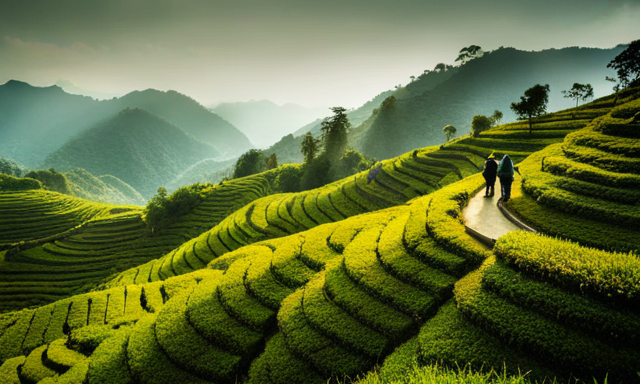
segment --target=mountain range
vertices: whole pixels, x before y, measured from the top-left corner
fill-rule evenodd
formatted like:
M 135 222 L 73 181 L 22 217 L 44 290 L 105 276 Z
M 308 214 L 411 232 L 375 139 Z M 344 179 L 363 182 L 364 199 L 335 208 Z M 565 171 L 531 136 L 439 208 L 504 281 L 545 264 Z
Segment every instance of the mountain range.
M 153 196 L 158 187 L 162 186 L 191 165 L 203 159 L 216 156 L 217 152 L 212 146 L 199 140 L 183 131 L 175 125 L 145 110 L 137 109 L 124 109 L 117 115 L 74 137 L 44 159 L 44 167 L 65 171 L 80 167 L 95 175 L 112 175 L 128 183 L 145 197 Z
M 252 100 L 247 102 L 221 103 L 212 107 L 211 110 L 231 123 L 246 135 L 257 148 L 265 148 L 273 144 L 280 138 L 294 132 L 300 127 L 327 115 L 329 111 L 326 107 L 309 108 L 291 103 L 280 105 L 268 100 Z

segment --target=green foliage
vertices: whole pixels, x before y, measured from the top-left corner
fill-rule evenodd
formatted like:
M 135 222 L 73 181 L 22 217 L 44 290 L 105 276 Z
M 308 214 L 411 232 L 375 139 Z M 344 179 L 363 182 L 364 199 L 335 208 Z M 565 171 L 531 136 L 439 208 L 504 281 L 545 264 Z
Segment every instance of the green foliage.
M 483 53 L 481 47 L 476 45 L 472 45 L 467 47 L 462 48 L 459 52 L 459 56 L 455 60 L 456 62 L 461 61 L 461 64 L 463 64 L 470 60 L 474 59 L 474 58 L 482 56 Z
M 48 167 L 64 171 L 81 168 L 96 176 L 105 175 L 112 175 L 127 183 L 146 198 L 150 198 L 160 185 L 165 185 L 198 161 L 212 157 L 219 153 L 210 145 L 198 140 L 167 120 L 141 109 L 125 109 L 116 115 L 99 123 L 71 139 L 54 152 L 48 155 L 44 163 Z
M 330 183 L 331 181 L 331 170 L 332 164 L 328 156 L 324 152 L 309 163 L 305 163 L 301 180 L 301 190 L 308 190 L 317 188 Z
M 487 330 L 503 340 L 509 340 L 511 344 L 523 350 L 527 350 L 552 363 L 560 371 L 565 370 L 578 377 L 588 378 L 594 376 L 600 380 L 607 376 L 616 381 L 623 381 L 637 377 L 640 361 L 640 354 L 637 349 L 608 344 L 591 334 L 582 332 L 574 327 L 566 327 L 552 318 L 548 318 L 532 309 L 520 306 L 508 299 L 497 295 L 483 288 L 482 279 L 484 270 L 496 261 L 490 257 L 480 269 L 468 275 L 456 284 L 455 295 L 460 311 Z
M 31 171 L 24 176 L 28 178 L 39 180 L 45 188 L 49 190 L 66 194 L 73 195 L 68 181 L 66 177 L 63 173 L 57 171 L 52 168 L 48 170 L 43 170 Z
M 493 126 L 498 126 L 504 116 L 502 112 L 498 110 L 494 110 L 494 113 L 490 116 L 490 120 L 491 120 Z
M 15 161 L 11 159 L 4 158 L 0 158 L 0 174 L 11 176 L 19 178 L 23 177 L 29 171 L 26 167 Z
M 446 125 L 443 129 L 444 134 L 445 133 L 447 139 L 447 143 L 452 137 L 454 137 L 457 131 L 457 130 L 454 126 L 450 125 Z
M 517 114 L 520 120 L 528 120 L 530 133 L 532 132 L 533 126 L 532 118 L 533 118 L 546 113 L 547 104 L 549 100 L 549 96 L 550 88 L 548 84 L 544 86 L 537 84 L 536 85 L 526 90 L 524 94 L 520 99 L 520 102 L 512 102 L 510 108 L 512 110 Z
M 509 375 L 518 375 L 526 371 L 528 377 L 538 381 L 550 377 L 554 377 L 558 374 L 550 370 L 527 354 L 526 350 L 520 350 L 502 342 L 474 322 L 465 317 L 457 307 L 455 301 L 451 300 L 443 305 L 435 316 L 428 320 L 420 330 L 418 337 L 419 346 L 418 357 L 418 363 L 425 365 L 440 364 L 446 367 L 457 369 L 463 364 L 467 365 L 472 371 L 488 373 L 494 371 L 504 372 Z
M 19 356 L 6 360 L 0 367 L 0 382 L 8 384 L 21 384 L 21 381 L 18 372 L 24 364 L 26 357 L 24 356 Z
M 233 178 L 239 178 L 255 174 L 262 172 L 266 169 L 266 162 L 263 152 L 256 149 L 252 149 L 240 156 L 236 163 L 234 167 Z
M 0 174 L 0 191 L 4 192 L 9 191 L 21 191 L 38 189 L 42 189 L 43 187 L 42 183 L 38 180 L 30 178 L 19 178 L 4 174 Z
M 315 158 L 316 154 L 319 152 L 320 140 L 315 138 L 311 132 L 307 132 L 303 137 L 301 145 L 301 151 L 304 156 L 304 163 L 307 164 L 311 163 Z
M 321 127 L 322 140 L 324 151 L 329 160 L 332 164 L 338 161 L 343 155 L 347 147 L 348 139 L 348 133 L 351 127 L 351 125 L 346 114 L 346 109 L 342 107 L 333 107 L 331 109 L 334 115 L 324 120 Z
M 272 153 L 266 160 L 266 170 L 269 170 L 274 169 L 278 167 L 278 163 L 277 156 L 275 153 Z
M 206 196 L 211 191 L 212 185 L 196 183 L 192 185 L 182 187 L 167 197 L 167 192 L 164 187 L 160 187 L 157 194 L 148 203 L 145 209 L 145 221 L 151 233 L 155 233 L 194 209 L 197 205 L 201 203 Z
M 576 99 L 576 109 L 579 104 L 578 104 L 581 99 L 584 102 L 589 99 L 594 97 L 594 93 L 593 88 L 590 84 L 586 84 L 574 83 L 570 90 L 564 90 L 561 92 L 565 98 Z
M 628 305 L 633 305 L 640 300 L 640 267 L 637 256 L 632 253 L 611 253 L 594 249 L 582 247 L 578 244 L 542 236 L 526 232 L 513 232 L 498 239 L 494 249 L 496 253 L 510 264 L 524 271 L 544 276 L 559 284 L 579 292 L 585 292 L 619 301 Z
M 544 166 L 546 171 L 559 176 L 563 176 L 604 186 L 608 186 L 620 188 L 640 188 L 640 176 L 628 173 L 620 173 L 608 171 L 589 164 L 577 162 L 562 156 L 552 156 L 544 158 Z
M 302 171 L 301 167 L 294 165 L 283 165 L 279 171 L 274 181 L 274 190 L 280 192 L 286 193 L 295 192 L 299 192 L 301 188 L 300 184 L 302 175 Z
M 483 115 L 477 115 L 473 117 L 471 126 L 471 130 L 474 137 L 479 137 L 480 133 L 488 129 L 493 125 L 491 119 Z
M 622 88 L 631 87 L 640 85 L 640 40 L 635 40 L 630 43 L 625 50 L 614 58 L 607 66 L 608 68 L 612 68 L 617 71 L 618 78 L 621 82 Z

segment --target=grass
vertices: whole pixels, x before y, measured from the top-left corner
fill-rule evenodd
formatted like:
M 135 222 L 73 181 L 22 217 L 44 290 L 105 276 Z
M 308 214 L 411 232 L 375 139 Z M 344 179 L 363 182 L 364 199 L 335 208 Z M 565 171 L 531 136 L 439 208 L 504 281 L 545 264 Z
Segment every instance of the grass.
M 551 143 L 560 143 L 567 132 L 585 128 L 586 120 L 609 112 L 600 103 L 597 108 L 580 110 L 580 120 L 572 120 L 570 111 L 541 119 L 542 129 L 528 140 L 520 123 L 497 127 L 472 140 L 464 137 L 442 148 L 419 149 L 383 163 L 379 178 L 367 184 L 365 172 L 312 191 L 274 195 L 263 181 L 234 186 L 198 207 L 184 221 L 166 229 L 170 235 L 185 241 L 160 257 L 120 273 L 99 291 L 75 295 L 35 309 L 0 316 L 0 373 L 12 380 L 14 373 L 36 379 L 49 376 L 48 382 L 160 383 L 189 382 L 313 383 L 353 380 L 383 364 L 379 372 L 368 375 L 363 382 L 532 382 L 555 378 L 560 381 L 574 377 L 634 381 L 638 368 L 637 256 L 629 252 L 611 253 L 539 235 L 516 233 L 500 238 L 493 252 L 481 246 L 466 233 L 461 213 L 468 200 L 484 185 L 478 170 L 487 154 L 496 149 L 522 158 Z M 17 253 L 3 253 L 16 280 L 6 287 L 15 297 L 39 276 L 63 271 L 62 280 L 47 280 L 53 293 L 73 285 L 66 275 L 76 275 L 78 281 L 90 282 L 115 252 L 122 252 L 142 227 L 123 213 L 112 221 L 19 252 L 42 269 L 36 271 L 14 263 Z M 562 189 L 564 199 L 578 200 L 579 192 L 607 196 L 597 203 L 619 215 L 635 179 L 588 164 L 582 175 L 620 180 L 614 188 L 593 190 L 583 184 L 594 182 L 570 177 L 567 170 L 549 175 L 540 169 L 536 154 L 522 164 L 526 182 L 539 190 Z M 528 215 L 555 223 L 566 217 L 567 225 L 588 220 L 570 215 L 548 201 L 521 194 L 518 188 L 510 205 L 523 201 L 548 216 Z M 623 233 L 615 237 L 622 247 L 633 247 Z M 190 227 L 212 225 L 202 234 L 188 232 Z M 614 233 L 615 223 L 602 223 L 603 233 Z M 566 159 L 563 153 L 554 152 L 552 157 Z M 575 159 L 564 161 L 575 168 Z M 576 232 L 564 231 L 569 239 Z

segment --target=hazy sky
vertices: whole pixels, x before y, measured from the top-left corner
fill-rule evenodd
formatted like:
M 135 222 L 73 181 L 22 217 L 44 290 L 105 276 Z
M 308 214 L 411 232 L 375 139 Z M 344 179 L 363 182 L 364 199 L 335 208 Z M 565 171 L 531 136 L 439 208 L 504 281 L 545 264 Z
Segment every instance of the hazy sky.
M 640 38 L 640 0 L 485 0 L 455 0 L 443 1 L 421 0 L 326 0 L 320 1 L 292 0 L 0 0 L 0 84 L 15 78 L 37 85 L 50 85 L 61 79 L 69 80 L 81 88 L 107 93 L 123 94 L 136 89 L 176 89 L 207 105 L 215 102 L 269 99 L 278 103 L 293 102 L 308 106 L 358 106 L 382 91 L 392 88 L 440 62 L 453 63 L 461 47 L 476 43 L 488 51 L 502 46 L 530 50 L 571 46 L 610 47 Z

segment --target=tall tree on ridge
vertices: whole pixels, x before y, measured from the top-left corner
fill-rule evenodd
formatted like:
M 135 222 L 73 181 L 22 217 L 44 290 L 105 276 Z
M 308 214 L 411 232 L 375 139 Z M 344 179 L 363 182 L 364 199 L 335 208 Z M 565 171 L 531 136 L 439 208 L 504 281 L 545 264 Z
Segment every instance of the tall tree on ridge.
M 448 125 L 443 128 L 443 132 L 444 132 L 446 136 L 447 142 L 456 134 L 457 130 L 453 125 Z
M 530 135 L 532 132 L 533 118 L 546 113 L 546 109 L 549 98 L 550 87 L 547 83 L 545 86 L 538 84 L 525 91 L 524 96 L 521 96 L 521 102 L 512 102 L 510 107 L 518 116 L 518 120 L 528 120 Z
M 335 163 L 339 160 L 346 151 L 348 140 L 348 133 L 351 126 L 346 113 L 346 109 L 342 107 L 334 107 L 330 109 L 333 111 L 334 115 L 324 120 L 321 125 L 322 139 L 324 150 L 330 162 Z
M 311 163 L 314 159 L 319 150 L 320 140 L 313 137 L 313 135 L 311 132 L 307 132 L 303 138 L 301 145 L 301 152 L 304 156 L 304 162 L 307 164 Z

